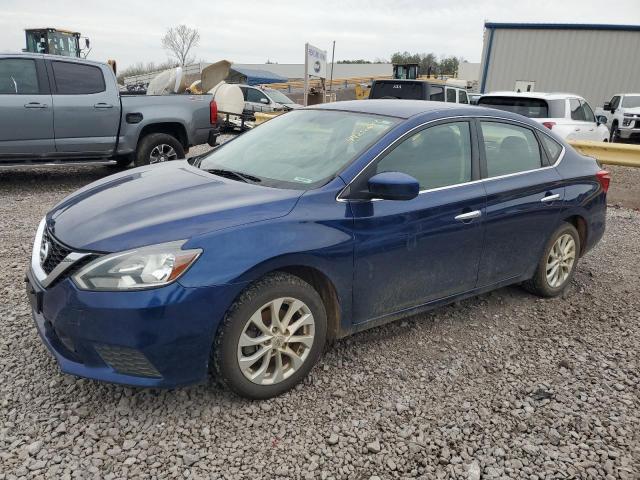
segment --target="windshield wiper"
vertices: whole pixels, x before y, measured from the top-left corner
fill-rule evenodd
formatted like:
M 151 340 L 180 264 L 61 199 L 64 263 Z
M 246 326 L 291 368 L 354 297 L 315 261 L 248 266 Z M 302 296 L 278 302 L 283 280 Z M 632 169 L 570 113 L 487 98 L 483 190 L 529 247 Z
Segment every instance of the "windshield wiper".
M 212 174 L 227 178 L 234 179 L 247 183 L 257 183 L 262 182 L 260 178 L 248 174 L 237 172 L 232 170 L 220 169 L 206 169 L 205 171 Z

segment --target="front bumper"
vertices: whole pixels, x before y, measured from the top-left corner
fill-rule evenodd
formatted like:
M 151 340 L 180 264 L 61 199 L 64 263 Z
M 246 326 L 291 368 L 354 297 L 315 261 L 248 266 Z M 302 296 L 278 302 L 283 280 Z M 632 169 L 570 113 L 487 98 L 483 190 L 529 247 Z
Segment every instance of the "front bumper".
M 630 140 L 640 139 L 640 128 L 632 128 L 620 126 L 618 130 L 621 139 Z M 636 123 L 640 123 L 639 119 Z
M 212 342 L 219 323 L 236 294 L 236 286 L 185 288 L 177 282 L 162 288 L 128 292 L 93 292 L 80 290 L 68 278 L 47 289 L 42 288 L 30 270 L 26 279 L 27 291 L 37 329 L 44 343 L 52 353 L 63 372 L 92 379 L 134 386 L 169 388 L 202 381 L 207 378 Z

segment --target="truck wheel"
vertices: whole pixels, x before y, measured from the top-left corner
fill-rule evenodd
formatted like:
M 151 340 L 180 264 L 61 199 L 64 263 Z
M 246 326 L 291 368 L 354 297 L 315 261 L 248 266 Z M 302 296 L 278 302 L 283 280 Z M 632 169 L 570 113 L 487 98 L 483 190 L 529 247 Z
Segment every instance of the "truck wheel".
M 182 144 L 174 137 L 168 134 L 162 133 L 153 133 L 144 137 L 139 143 L 136 154 L 135 163 L 136 167 L 185 158 L 185 153 Z
M 612 127 L 610 135 L 610 142 L 612 143 L 619 142 L 620 137 L 619 135 L 619 131 L 617 122 L 613 122 Z

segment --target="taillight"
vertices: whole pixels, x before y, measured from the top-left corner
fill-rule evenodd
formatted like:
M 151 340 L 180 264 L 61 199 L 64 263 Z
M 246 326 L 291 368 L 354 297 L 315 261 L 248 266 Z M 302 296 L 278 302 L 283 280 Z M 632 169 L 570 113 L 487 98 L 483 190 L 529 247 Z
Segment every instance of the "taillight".
M 542 125 L 547 128 L 551 130 L 556 124 L 557 123 L 549 121 L 547 122 L 542 122 Z
M 610 185 L 611 177 L 609 172 L 605 170 L 600 170 L 596 175 L 597 179 L 601 186 L 603 191 L 607 194 Z
M 217 104 L 215 100 L 211 100 L 210 105 L 210 124 L 215 125 L 217 124 L 218 109 Z

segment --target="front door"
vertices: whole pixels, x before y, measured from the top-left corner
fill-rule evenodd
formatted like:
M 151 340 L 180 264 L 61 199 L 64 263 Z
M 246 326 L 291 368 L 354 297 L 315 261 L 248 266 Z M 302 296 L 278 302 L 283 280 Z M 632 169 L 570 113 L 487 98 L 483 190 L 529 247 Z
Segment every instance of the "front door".
M 561 177 L 550 164 L 549 155 L 542 149 L 533 131 L 523 125 L 490 121 L 481 121 L 479 130 L 484 180 L 487 196 L 484 250 L 480 264 L 478 286 L 483 287 L 519 277 L 533 272 L 545 244 L 557 226 L 565 191 L 561 184 Z
M 52 100 L 42 60 L 33 58 L 15 58 L 5 57 L 0 59 L 0 158 L 20 158 L 35 157 L 55 152 L 53 125 L 53 115 Z
M 68 61 L 51 60 L 49 71 L 53 79 L 53 101 L 55 112 L 55 122 L 54 126 L 56 149 L 59 154 L 110 155 L 115 148 L 120 120 L 120 101 L 116 86 L 115 78 L 106 83 L 101 67 Z
M 354 283 L 354 322 L 359 323 L 473 289 L 476 283 L 482 244 L 485 195 L 483 184 L 473 181 L 479 174 L 474 134 L 468 121 L 435 124 L 410 135 L 363 173 L 359 184 L 355 184 L 356 191 L 366 186 L 366 180 L 377 173 L 395 171 L 406 173 L 419 180 L 421 192 L 416 198 L 406 201 L 377 200 L 371 201 L 351 201 L 355 234 Z

